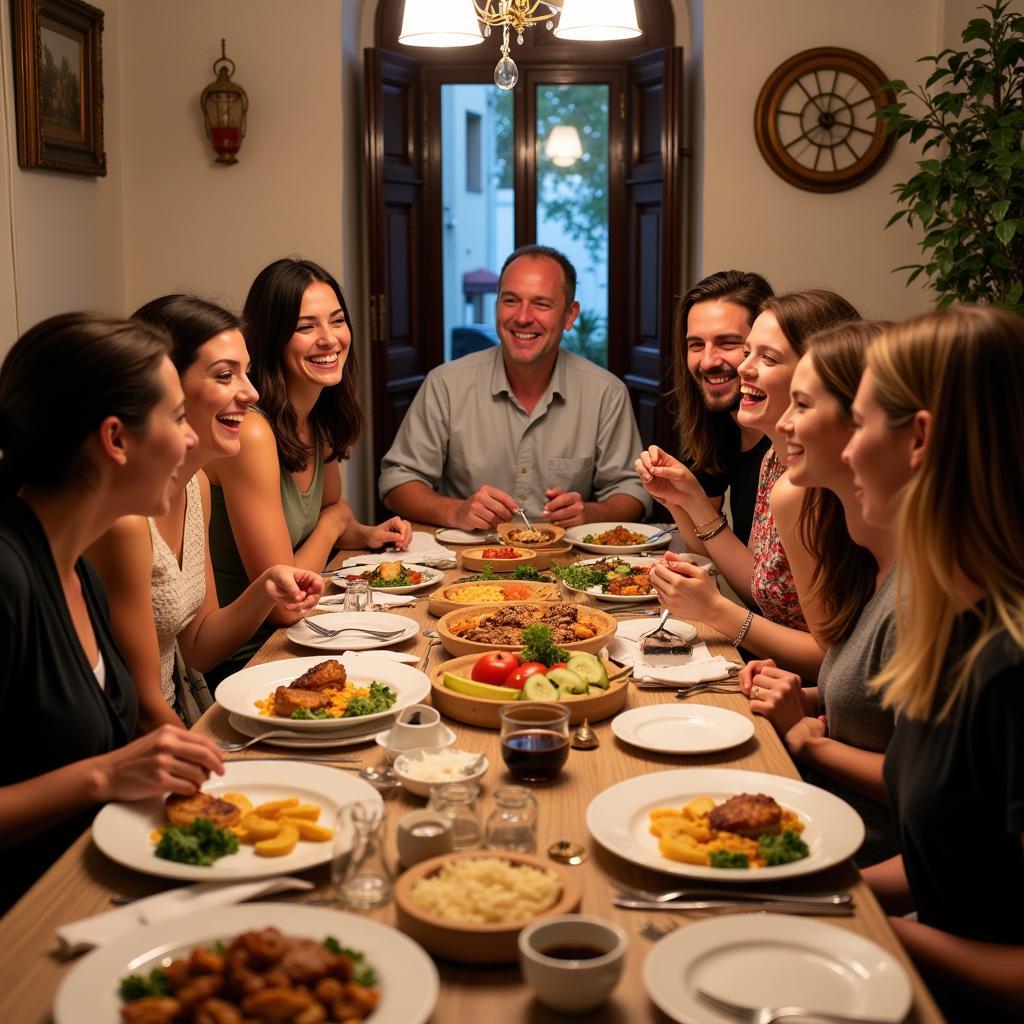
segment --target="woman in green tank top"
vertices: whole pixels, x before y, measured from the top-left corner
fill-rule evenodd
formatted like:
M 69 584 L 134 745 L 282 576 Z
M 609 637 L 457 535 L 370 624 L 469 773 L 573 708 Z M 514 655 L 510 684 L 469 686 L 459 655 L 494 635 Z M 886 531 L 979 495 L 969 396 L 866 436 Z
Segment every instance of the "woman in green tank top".
M 210 543 L 219 601 L 229 602 L 268 566 L 282 562 L 320 572 L 335 547 L 374 548 L 390 544 L 405 550 L 411 541 L 411 525 L 397 516 L 376 527 L 360 524 L 341 495 L 340 465 L 359 435 L 364 414 L 358 405 L 355 355 L 346 304 L 338 283 L 325 269 L 310 261 L 288 258 L 273 262 L 254 279 L 242 315 L 251 362 L 250 377 L 262 400 L 242 422 L 240 455 L 208 466 L 212 503 Z M 206 677 L 214 683 L 243 666 L 275 628 L 296 621 L 299 616 L 276 609 L 250 641 Z

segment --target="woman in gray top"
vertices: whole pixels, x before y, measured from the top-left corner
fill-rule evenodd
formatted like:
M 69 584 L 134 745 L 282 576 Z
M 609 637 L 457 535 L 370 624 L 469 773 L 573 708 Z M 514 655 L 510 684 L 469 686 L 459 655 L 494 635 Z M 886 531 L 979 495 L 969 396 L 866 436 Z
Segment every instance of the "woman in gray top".
M 779 524 L 781 538 L 796 537 L 817 557 L 812 573 L 793 573 L 799 594 L 813 597 L 807 604 L 824 609 L 820 620 L 809 624 L 817 640 L 828 650 L 815 687 L 802 687 L 800 677 L 768 660 L 751 661 L 741 673 L 741 684 L 754 712 L 768 717 L 804 773 L 854 806 L 865 821 L 866 838 L 856 860 L 870 865 L 896 852 L 882 776 L 883 757 L 894 727 L 893 716 L 868 689 L 868 681 L 882 668 L 894 645 L 893 529 L 865 524 L 857 499 L 853 475 L 842 456 L 855 428 L 851 406 L 863 368 L 867 346 L 885 325 L 861 321 L 839 326 L 813 336 L 793 375 L 790 405 L 777 427 L 787 438 L 786 458 L 790 482 L 807 489 L 798 521 Z

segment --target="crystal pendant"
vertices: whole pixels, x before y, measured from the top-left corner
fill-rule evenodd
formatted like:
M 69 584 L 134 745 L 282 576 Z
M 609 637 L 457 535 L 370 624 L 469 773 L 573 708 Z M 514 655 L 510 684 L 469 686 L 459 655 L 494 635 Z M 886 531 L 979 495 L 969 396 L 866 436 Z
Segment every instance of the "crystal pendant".
M 489 38 L 491 34 L 491 27 L 489 24 L 484 26 L 483 32 L 484 38 Z
M 545 30 L 552 31 L 554 27 L 552 20 L 548 19 L 545 23 Z
M 497 87 L 505 91 L 508 91 L 514 88 L 518 80 L 518 69 L 514 61 L 511 57 L 505 55 L 499 61 L 496 66 L 494 74 L 494 81 Z
M 520 32 L 517 37 L 517 41 L 518 45 L 523 45 L 524 41 L 524 37 L 522 33 L 523 32 Z

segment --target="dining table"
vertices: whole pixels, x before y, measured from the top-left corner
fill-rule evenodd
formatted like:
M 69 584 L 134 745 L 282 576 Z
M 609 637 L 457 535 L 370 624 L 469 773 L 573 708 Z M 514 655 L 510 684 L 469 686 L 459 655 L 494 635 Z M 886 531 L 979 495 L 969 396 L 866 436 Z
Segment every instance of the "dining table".
M 799 780 L 800 774 L 769 721 L 753 715 L 753 736 L 739 746 L 715 753 L 685 755 L 656 753 L 621 742 L 612 732 L 611 719 L 590 723 L 600 743 L 595 750 L 573 750 L 555 781 L 530 787 L 539 805 L 538 852 L 543 856 L 553 843 L 565 841 L 582 845 L 586 858 L 574 868 L 582 889 L 580 912 L 615 922 L 628 933 L 629 945 L 622 979 L 604 1006 L 577 1019 L 613 1024 L 669 1021 L 645 993 L 642 965 L 654 943 L 645 924 L 670 922 L 684 929 L 716 912 L 650 912 L 615 907 L 616 882 L 648 890 L 673 888 L 692 880 L 658 873 L 625 860 L 603 848 L 587 834 L 586 811 L 591 801 L 614 784 L 649 773 L 689 767 L 739 769 Z M 41 1024 L 49 1020 L 55 993 L 76 959 L 62 956 L 54 932 L 62 925 L 110 909 L 112 896 L 138 898 L 161 892 L 177 883 L 131 870 L 105 857 L 86 830 L 0 921 L 0 1023 Z M 507 1024 L 544 1024 L 565 1019 L 536 1000 L 516 965 L 477 965 L 435 960 L 442 983 L 432 1022 L 501 1020 Z M 907 1022 L 930 1024 L 944 1019 L 890 926 L 886 915 L 850 860 L 815 874 L 774 883 L 773 888 L 786 893 L 847 890 L 853 897 L 853 915 L 819 919 L 875 942 L 900 963 L 910 979 L 914 998 Z M 457 747 L 487 755 L 490 767 L 481 781 L 481 820 L 492 811 L 494 789 L 514 781 L 503 766 L 498 731 L 444 719 L 457 735 Z M 421 631 L 393 649 L 425 657 L 428 674 L 450 657 L 441 646 L 429 646 L 422 632 L 437 626 L 423 591 L 411 605 L 387 609 L 393 614 L 416 621 Z M 425 800 L 398 788 L 386 796 L 388 853 L 394 862 L 396 823 L 407 812 L 424 807 Z M 228 758 L 279 760 L 285 781 L 289 764 L 315 762 L 316 753 L 257 744 Z M 249 663 L 254 665 L 311 654 L 277 629 Z M 229 724 L 227 711 L 215 703 L 193 728 L 199 733 L 227 742 L 246 739 Z M 301 902 L 332 897 L 329 864 L 301 873 L 317 887 L 312 891 L 273 896 L 274 900 Z M 721 707 L 751 718 L 747 699 L 736 691 L 691 696 L 690 702 Z M 626 708 L 676 703 L 673 690 L 640 688 L 630 681 Z M 720 635 L 695 623 L 710 652 L 739 662 L 737 651 Z M 370 737 L 365 745 L 345 750 L 360 755 L 365 766 L 378 766 L 383 753 Z M 390 926 L 396 923 L 394 903 L 364 914 Z M 581 593 L 564 595 L 615 614 L 616 608 Z M 468 574 L 456 568 L 445 570 L 443 585 Z M 338 552 L 332 566 L 355 553 Z

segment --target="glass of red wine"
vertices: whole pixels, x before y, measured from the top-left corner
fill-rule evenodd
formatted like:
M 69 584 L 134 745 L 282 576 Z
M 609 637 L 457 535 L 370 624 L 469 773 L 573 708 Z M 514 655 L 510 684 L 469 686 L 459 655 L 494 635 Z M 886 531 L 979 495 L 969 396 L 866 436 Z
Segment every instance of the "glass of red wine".
M 509 772 L 518 782 L 546 782 L 555 778 L 567 760 L 569 752 L 569 708 L 554 702 L 520 702 L 502 705 L 499 710 L 501 725 L 501 753 Z

